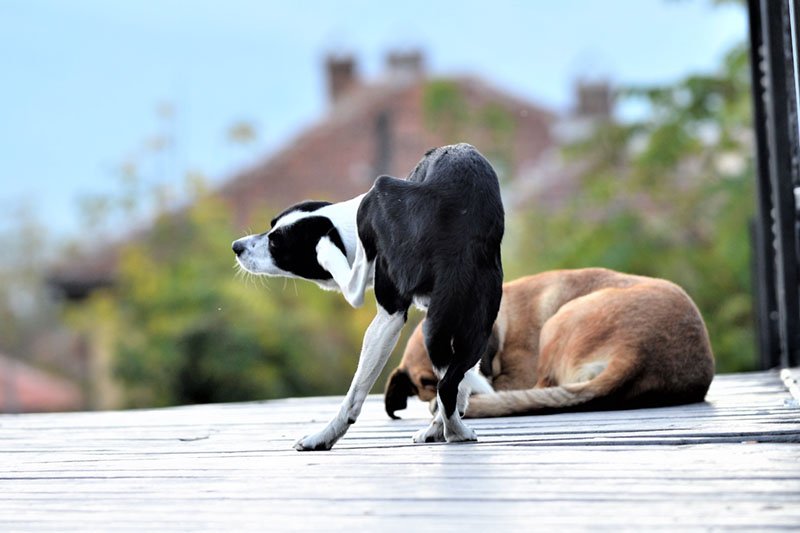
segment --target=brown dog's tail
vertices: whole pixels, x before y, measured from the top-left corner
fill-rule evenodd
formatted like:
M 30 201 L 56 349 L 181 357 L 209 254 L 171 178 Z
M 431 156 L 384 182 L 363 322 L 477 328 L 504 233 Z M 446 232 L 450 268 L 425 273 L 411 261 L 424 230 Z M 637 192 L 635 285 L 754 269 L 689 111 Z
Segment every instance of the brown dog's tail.
M 580 381 L 547 387 L 538 387 L 522 390 L 499 391 L 495 393 L 475 395 L 470 398 L 466 415 L 473 418 L 506 416 L 548 410 L 564 410 L 578 408 L 591 402 L 593 408 L 604 404 L 606 408 L 613 408 L 618 402 L 617 394 L 627 380 L 633 365 L 633 358 L 617 357 L 607 365 L 599 362 L 585 364 L 578 368 L 573 376 Z
M 593 381 L 571 384 L 559 386 L 521 390 L 501 391 L 495 393 L 474 395 L 470 398 L 466 415 L 471 418 L 496 417 L 527 413 L 538 410 L 557 409 L 572 407 L 586 403 L 598 397 L 600 393 L 592 386 Z

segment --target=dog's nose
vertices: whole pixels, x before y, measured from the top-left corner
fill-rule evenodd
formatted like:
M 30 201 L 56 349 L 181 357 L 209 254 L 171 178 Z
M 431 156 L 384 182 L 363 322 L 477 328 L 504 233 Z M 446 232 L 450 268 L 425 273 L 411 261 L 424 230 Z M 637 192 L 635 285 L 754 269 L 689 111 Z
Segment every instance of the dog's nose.
M 233 252 L 238 256 L 245 250 L 245 246 L 243 242 L 242 242 L 238 240 L 233 242 L 232 247 Z

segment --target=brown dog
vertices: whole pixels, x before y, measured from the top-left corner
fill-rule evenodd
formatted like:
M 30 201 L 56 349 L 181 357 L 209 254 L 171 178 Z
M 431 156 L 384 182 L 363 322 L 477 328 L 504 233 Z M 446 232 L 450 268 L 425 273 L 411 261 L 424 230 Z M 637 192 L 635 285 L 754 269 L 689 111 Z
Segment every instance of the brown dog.
M 472 417 L 487 417 L 567 409 L 618 409 L 682 404 L 703 401 L 713 376 L 714 362 L 706 327 L 696 305 L 680 287 L 665 280 L 624 274 L 604 269 L 587 269 L 550 271 L 504 284 L 502 301 L 489 346 L 477 369 L 469 373 L 462 385 L 472 393 L 466 415 Z M 385 409 L 390 416 L 407 405 L 407 397 L 416 395 L 425 401 L 435 398 L 437 380 L 426 352 L 421 323 L 410 338 L 400 365 L 391 375 L 385 390 Z

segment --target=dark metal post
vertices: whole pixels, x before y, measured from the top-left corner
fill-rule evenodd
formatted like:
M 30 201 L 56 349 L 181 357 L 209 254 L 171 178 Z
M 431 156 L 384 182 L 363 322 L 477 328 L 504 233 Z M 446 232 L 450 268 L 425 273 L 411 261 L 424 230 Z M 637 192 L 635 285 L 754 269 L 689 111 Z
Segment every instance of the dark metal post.
M 756 234 L 759 271 L 759 331 L 763 365 L 768 367 L 781 366 L 786 367 L 800 365 L 800 282 L 797 202 L 794 189 L 800 190 L 800 146 L 798 128 L 795 58 L 796 28 L 791 17 L 797 14 L 792 0 L 749 0 L 753 67 L 754 123 L 758 154 L 758 217 Z M 774 343 L 777 337 L 777 351 Z
M 748 4 L 753 110 L 756 150 L 756 214 L 751 233 L 754 250 L 754 273 L 753 280 L 759 359 L 759 366 L 763 369 L 773 368 L 780 365 L 780 351 L 778 329 L 778 316 L 775 283 L 775 254 L 771 224 L 771 190 L 769 174 L 765 105 L 766 94 L 764 64 L 764 50 L 761 26 L 760 6 L 758 0 L 750 0 Z

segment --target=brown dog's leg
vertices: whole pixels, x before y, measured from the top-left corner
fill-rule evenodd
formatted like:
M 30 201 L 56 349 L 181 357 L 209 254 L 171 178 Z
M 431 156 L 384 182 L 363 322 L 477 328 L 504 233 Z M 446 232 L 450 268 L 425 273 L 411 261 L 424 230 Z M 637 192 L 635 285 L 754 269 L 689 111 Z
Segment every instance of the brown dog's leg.
M 531 388 L 536 384 L 538 372 L 537 365 L 538 357 L 532 356 L 529 350 L 525 348 L 507 348 L 502 354 L 502 364 L 500 373 L 496 375 L 492 378 L 492 385 L 495 390 L 514 390 Z

